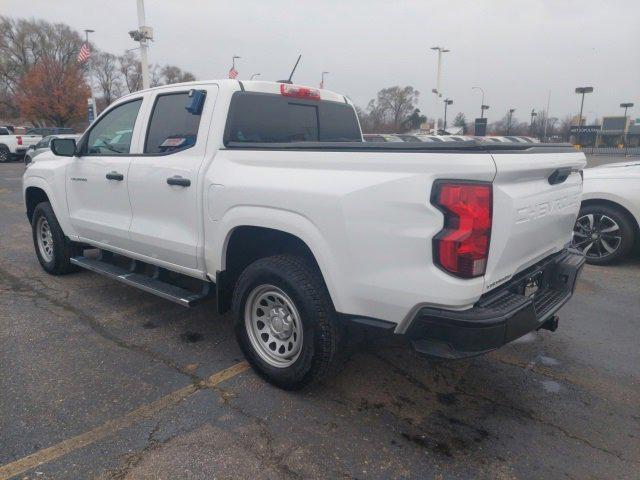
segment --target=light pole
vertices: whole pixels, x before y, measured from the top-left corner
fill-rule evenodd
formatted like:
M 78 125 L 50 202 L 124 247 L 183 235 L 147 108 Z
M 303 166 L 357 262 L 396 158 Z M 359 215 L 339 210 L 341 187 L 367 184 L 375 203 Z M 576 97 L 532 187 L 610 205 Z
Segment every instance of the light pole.
M 508 121 L 507 130 L 507 135 L 510 135 L 512 119 L 513 114 L 515 111 L 515 109 L 511 108 L 513 109 L 509 109 Z
M 471 90 L 476 89 L 480 90 L 482 95 L 481 102 L 481 117 L 479 118 L 484 118 L 484 111 L 489 108 L 484 103 L 484 91 L 481 87 L 477 86 L 475 86 L 471 88 L 473 89 Z
M 89 85 L 90 89 L 90 101 L 92 106 L 93 112 L 93 118 L 97 117 L 97 108 L 96 104 L 93 90 L 92 71 L 92 67 L 93 63 L 91 59 L 91 55 L 89 55 L 88 62 Z M 85 29 L 85 43 L 89 49 L 89 33 L 94 33 L 96 30 L 89 29 Z
M 450 50 L 443 47 L 435 46 L 437 47 L 431 47 L 431 50 L 434 50 L 438 52 L 437 67 L 437 75 L 436 88 L 431 90 L 436 96 L 436 106 L 438 102 L 438 99 L 442 97 L 441 88 L 441 74 L 442 54 L 450 52 Z M 435 128 L 435 134 L 437 135 L 438 130 L 437 126 L 438 120 L 437 118 Z
M 624 108 L 625 127 L 624 130 L 623 144 L 626 146 L 627 142 L 627 129 L 628 131 L 627 122 L 627 110 L 628 108 L 632 108 L 635 104 L 628 102 L 630 103 L 621 103 L 619 107 Z
M 251 75 L 250 80 L 252 80 L 257 76 L 262 75 L 259 73 L 255 73 Z
M 444 112 L 444 117 L 443 130 L 447 131 L 446 130 L 447 124 L 447 106 L 453 104 L 453 100 L 449 99 L 445 99 L 444 102 L 445 107 Z
M 580 146 L 582 143 L 582 128 L 581 130 L 582 122 L 582 118 L 584 102 L 584 98 L 586 93 L 593 93 L 593 87 L 578 87 L 574 89 L 576 94 L 581 94 L 581 100 L 580 113 L 578 121 L 578 135 Z
M 143 89 L 146 89 L 150 87 L 150 82 L 148 58 L 148 40 L 153 40 L 153 29 L 145 25 L 146 21 L 145 19 L 144 0 L 137 0 L 137 10 L 139 27 L 138 30 L 129 31 L 130 37 L 135 41 L 139 42 L 141 64 L 142 84 Z
M 321 74 L 321 80 L 319 88 L 322 89 L 324 89 L 325 77 L 325 75 L 329 74 L 331 72 L 325 71 L 324 70 Z

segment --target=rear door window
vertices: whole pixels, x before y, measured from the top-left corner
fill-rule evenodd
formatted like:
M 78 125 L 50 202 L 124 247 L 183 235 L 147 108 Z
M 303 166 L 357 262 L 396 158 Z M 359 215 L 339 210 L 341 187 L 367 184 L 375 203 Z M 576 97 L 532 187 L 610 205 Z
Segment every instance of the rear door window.
M 277 143 L 326 141 L 330 142 L 353 141 L 361 141 L 360 132 L 354 110 L 347 104 L 325 101 L 309 101 L 301 99 L 292 99 L 278 95 L 253 92 L 236 92 L 232 99 L 225 134 L 225 142 L 258 143 Z
M 187 92 L 162 94 L 157 96 L 151 116 L 144 148 L 144 153 L 153 154 L 171 153 L 189 148 L 195 145 L 200 124 L 201 114 L 195 114 L 188 111 L 189 97 Z

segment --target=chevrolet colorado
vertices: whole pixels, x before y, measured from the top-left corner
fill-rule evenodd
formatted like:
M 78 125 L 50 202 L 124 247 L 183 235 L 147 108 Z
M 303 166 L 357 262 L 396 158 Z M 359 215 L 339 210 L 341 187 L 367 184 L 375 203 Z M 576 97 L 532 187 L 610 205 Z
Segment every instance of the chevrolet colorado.
M 218 312 L 234 311 L 237 341 L 256 372 L 282 388 L 298 388 L 320 378 L 338 364 L 347 338 L 365 328 L 405 335 L 415 350 L 430 357 L 459 358 L 482 354 L 539 328 L 556 329 L 556 311 L 570 298 L 584 257 L 568 247 L 580 205 L 585 156 L 568 145 L 514 144 L 469 141 L 430 143 L 364 143 L 353 104 L 346 97 L 329 91 L 274 82 L 223 80 L 163 86 L 127 95 L 106 109 L 77 142 L 72 139 L 54 139 L 51 149 L 27 167 L 23 180 L 26 212 L 32 227 L 36 255 L 44 270 L 56 276 L 83 267 L 189 307 L 215 295 Z

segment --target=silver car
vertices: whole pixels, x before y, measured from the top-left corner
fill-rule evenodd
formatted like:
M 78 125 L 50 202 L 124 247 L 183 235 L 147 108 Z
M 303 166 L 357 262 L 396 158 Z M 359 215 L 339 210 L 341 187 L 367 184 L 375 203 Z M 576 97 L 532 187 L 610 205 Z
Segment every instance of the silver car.
M 61 134 L 57 135 L 50 135 L 42 138 L 37 144 L 30 146 L 25 154 L 24 160 L 25 164 L 29 164 L 38 155 L 42 153 L 50 150 L 51 140 L 58 138 L 72 138 L 77 141 L 81 135 L 73 134 Z

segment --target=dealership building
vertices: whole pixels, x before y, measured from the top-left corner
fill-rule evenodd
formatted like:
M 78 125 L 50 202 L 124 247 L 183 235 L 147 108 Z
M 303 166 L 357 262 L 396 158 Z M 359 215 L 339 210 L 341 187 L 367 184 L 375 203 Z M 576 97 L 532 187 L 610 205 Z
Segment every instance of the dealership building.
M 610 147 L 615 147 L 623 145 L 632 146 L 640 146 L 640 118 L 634 121 L 625 116 L 611 116 L 609 117 L 604 117 L 601 125 L 594 125 L 572 126 L 570 132 L 571 139 L 572 143 L 587 146 Z

